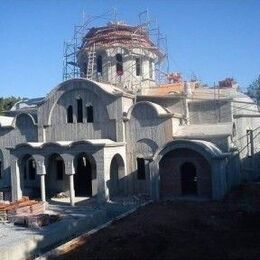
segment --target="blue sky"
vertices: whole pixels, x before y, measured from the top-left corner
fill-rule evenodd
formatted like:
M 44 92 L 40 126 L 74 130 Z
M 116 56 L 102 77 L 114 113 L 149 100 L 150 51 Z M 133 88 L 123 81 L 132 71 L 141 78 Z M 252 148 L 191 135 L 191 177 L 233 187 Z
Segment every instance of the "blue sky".
M 167 35 L 170 66 L 170 71 L 180 71 L 187 79 L 193 74 L 198 76 L 203 82 L 211 84 L 229 76 L 234 77 L 243 89 L 247 87 L 250 82 L 255 79 L 260 72 L 260 0 L 142 0 L 106 0 L 101 1 L 85 0 L 0 0 L 0 96 L 8 96 L 13 95 L 17 96 L 30 97 L 44 96 L 62 80 L 62 64 L 63 42 L 71 38 L 73 34 L 73 26 L 82 23 L 82 14 L 96 16 L 115 8 L 119 14 L 119 19 L 132 24 L 138 23 L 138 13 L 148 9 L 151 17 L 156 18 L 162 32 Z

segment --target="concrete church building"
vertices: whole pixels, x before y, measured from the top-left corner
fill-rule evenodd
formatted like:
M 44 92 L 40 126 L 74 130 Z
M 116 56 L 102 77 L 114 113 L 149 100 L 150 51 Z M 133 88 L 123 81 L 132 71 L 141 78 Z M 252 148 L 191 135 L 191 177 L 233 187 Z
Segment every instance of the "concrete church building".
M 0 116 L 0 188 L 4 190 L 10 188 L 13 201 L 19 199 L 24 195 L 40 198 L 44 201 L 61 192 L 69 196 L 71 205 L 75 205 L 75 197 L 96 197 L 98 202 L 111 199 L 115 196 L 123 196 L 135 194 L 148 194 L 155 200 L 167 197 L 196 196 L 207 199 L 222 199 L 230 188 L 244 181 L 253 180 L 259 178 L 259 138 L 260 114 L 254 101 L 239 91 L 236 83 L 230 79 L 220 82 L 217 88 L 204 88 L 197 80 L 183 81 L 178 73 L 168 74 L 168 83 L 158 84 L 156 80 L 156 65 L 165 56 L 152 41 L 145 28 L 117 22 L 90 29 L 83 39 L 76 57 L 80 72 L 80 77 L 65 80 L 53 89 L 46 97 L 19 101 L 5 116 Z

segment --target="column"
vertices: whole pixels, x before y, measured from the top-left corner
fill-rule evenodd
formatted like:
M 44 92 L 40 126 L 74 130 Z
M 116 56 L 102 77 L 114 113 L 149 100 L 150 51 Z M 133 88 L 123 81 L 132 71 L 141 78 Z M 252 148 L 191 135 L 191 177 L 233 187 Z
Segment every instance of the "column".
M 41 185 L 41 200 L 44 202 L 46 202 L 46 196 L 45 181 L 45 174 L 41 174 L 43 175 L 40 175 Z
M 69 176 L 69 186 L 70 200 L 70 204 L 71 206 L 75 206 L 75 197 L 74 180 L 75 169 L 74 164 L 74 155 L 70 154 L 63 154 L 61 155 L 64 161 L 65 169 L 65 174 Z
M 96 167 L 98 184 L 97 197 L 97 202 L 101 204 L 108 200 L 109 200 L 109 191 L 107 185 L 108 182 L 110 178 L 110 170 L 111 156 L 109 153 L 109 149 L 106 148 L 108 147 L 104 147 L 103 150 L 101 150 L 96 153 L 95 152 L 94 158 L 96 162 Z
M 22 198 L 22 192 L 20 182 L 20 172 L 18 164 L 18 158 L 15 156 L 11 154 L 10 159 L 11 165 L 10 163 L 11 173 L 11 183 L 12 197 L 12 201 L 14 201 L 18 200 Z
M 75 197 L 74 182 L 74 174 L 70 174 L 69 176 L 70 192 L 70 204 L 71 206 L 75 206 Z
M 37 175 L 40 175 L 40 180 L 41 196 L 41 200 L 44 202 L 46 202 L 46 196 L 45 179 L 46 171 L 45 162 L 45 158 L 41 155 L 35 155 L 33 156 L 36 162 L 36 165 Z

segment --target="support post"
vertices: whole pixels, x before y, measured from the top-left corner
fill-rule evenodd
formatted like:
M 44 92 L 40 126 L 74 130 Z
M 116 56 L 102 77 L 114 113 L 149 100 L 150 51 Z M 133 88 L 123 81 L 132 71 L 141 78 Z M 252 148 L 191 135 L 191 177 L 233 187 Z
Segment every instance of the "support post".
M 69 178 L 69 186 L 70 200 L 70 204 L 71 206 L 75 206 L 75 197 L 74 180 L 75 169 L 74 164 L 74 156 L 70 154 L 64 154 L 62 155 L 61 155 L 64 161 L 65 167 L 65 173 Z
M 46 202 L 46 196 L 45 181 L 45 174 L 41 174 L 43 175 L 40 175 L 41 185 L 41 200 L 44 202 Z
M 20 171 L 18 163 L 18 158 L 12 154 L 10 159 L 11 165 L 10 164 L 11 170 L 11 178 L 12 196 L 12 201 L 14 201 L 18 200 L 22 198 L 22 193 L 20 179 Z
M 70 174 L 69 176 L 70 192 L 70 204 L 71 206 L 75 206 L 75 197 L 74 182 L 74 174 Z
M 40 180 L 41 196 L 41 200 L 44 202 L 46 202 L 46 196 L 45 179 L 46 171 L 45 160 L 44 156 L 40 155 L 41 154 L 37 154 L 33 156 L 36 162 L 36 165 L 37 175 L 40 175 Z

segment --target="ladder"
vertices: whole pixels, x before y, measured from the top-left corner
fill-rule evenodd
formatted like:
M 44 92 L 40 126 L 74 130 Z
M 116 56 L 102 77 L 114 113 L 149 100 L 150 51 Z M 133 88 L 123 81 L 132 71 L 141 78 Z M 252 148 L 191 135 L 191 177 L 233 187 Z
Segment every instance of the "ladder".
M 95 42 L 90 48 L 88 53 L 88 57 L 87 72 L 86 78 L 91 80 L 93 76 L 94 71 L 95 59 L 95 53 L 96 55 L 95 48 Z

